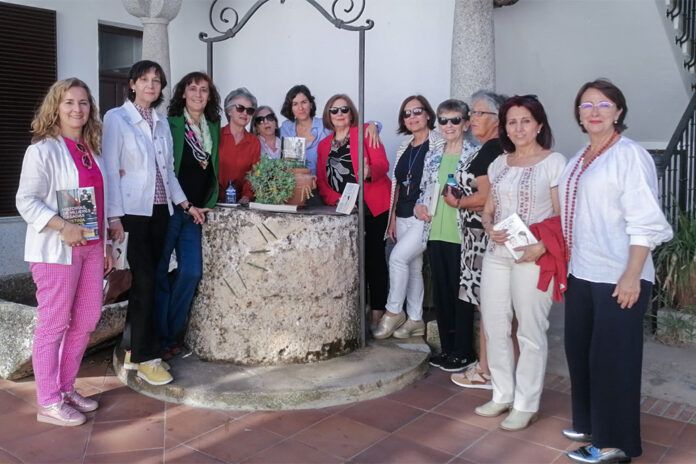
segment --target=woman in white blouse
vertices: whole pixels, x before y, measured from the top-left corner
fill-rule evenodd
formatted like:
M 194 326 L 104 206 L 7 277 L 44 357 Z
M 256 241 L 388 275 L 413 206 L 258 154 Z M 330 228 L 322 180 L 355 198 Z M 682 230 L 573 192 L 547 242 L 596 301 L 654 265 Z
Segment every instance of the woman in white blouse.
M 657 195 L 657 178 L 653 160 L 641 146 L 621 135 L 627 111 L 626 100 L 620 89 L 607 80 L 600 79 L 583 85 L 575 98 L 575 117 L 583 132 L 588 133 L 589 143 L 568 163 L 559 184 L 564 235 L 570 256 L 568 286 L 565 309 L 565 346 L 572 387 L 573 429 L 563 430 L 563 435 L 572 440 L 591 443 L 567 454 L 572 460 L 585 463 L 626 462 L 642 453 L 640 434 L 640 398 L 643 337 L 643 318 L 650 301 L 654 272 L 650 251 L 659 244 L 671 239 L 672 231 L 661 210 Z
M 536 418 L 542 390 L 547 356 L 548 313 L 552 302 L 552 286 L 546 291 L 537 290 L 540 268 L 534 261 L 546 252 L 543 242 L 523 247 L 524 255 L 516 261 L 503 244 L 509 238 L 506 230 L 493 230 L 495 224 L 516 213 L 527 226 L 540 222 L 559 213 L 557 190 L 558 180 L 567 162 L 562 154 L 550 151 L 553 139 L 544 108 L 534 95 L 510 97 L 499 110 L 499 129 L 500 141 L 505 153 L 497 158 L 488 169 L 491 191 L 482 215 L 482 223 L 491 240 L 484 256 L 481 283 L 481 305 L 493 391 L 492 401 L 476 408 L 476 414 L 487 417 L 495 417 L 511 409 L 509 415 L 501 422 L 500 428 L 511 431 L 524 429 Z M 518 322 L 519 359 L 516 365 L 511 335 L 513 314 Z

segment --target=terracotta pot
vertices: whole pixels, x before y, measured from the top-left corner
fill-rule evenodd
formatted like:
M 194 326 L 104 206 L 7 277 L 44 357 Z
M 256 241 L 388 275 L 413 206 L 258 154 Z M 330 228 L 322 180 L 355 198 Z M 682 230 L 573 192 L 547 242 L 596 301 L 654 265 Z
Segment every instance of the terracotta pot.
M 285 203 L 292 205 L 304 206 L 306 201 L 313 196 L 312 192 L 316 187 L 316 177 L 311 174 L 309 168 L 292 168 L 295 178 L 295 188 L 292 197 Z

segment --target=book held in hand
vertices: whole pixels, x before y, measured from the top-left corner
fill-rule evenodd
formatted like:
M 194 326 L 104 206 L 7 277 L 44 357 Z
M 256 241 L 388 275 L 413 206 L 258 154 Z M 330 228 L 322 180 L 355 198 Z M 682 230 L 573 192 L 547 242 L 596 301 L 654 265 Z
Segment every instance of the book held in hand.
M 83 188 L 59 190 L 56 192 L 58 207 L 58 213 L 60 217 L 69 222 L 90 229 L 91 233 L 85 234 L 84 238 L 87 240 L 99 240 L 99 228 L 95 192 L 93 187 L 85 187 Z
M 301 162 L 305 162 L 306 158 L 306 139 L 303 137 L 283 137 L 281 145 L 282 147 L 282 158 L 284 159 L 293 160 Z
M 340 199 L 336 208 L 336 212 L 344 214 L 350 214 L 355 206 L 357 200 L 359 195 L 359 185 L 355 183 L 346 183 L 343 193 Z
M 538 242 L 532 233 L 522 220 L 517 213 L 513 213 L 513 214 L 504 219 L 493 226 L 493 230 L 507 230 L 508 240 L 505 242 L 505 246 L 513 258 L 517 260 L 521 258 L 524 252 L 520 251 L 516 251 L 515 248 L 528 245 L 535 244 Z

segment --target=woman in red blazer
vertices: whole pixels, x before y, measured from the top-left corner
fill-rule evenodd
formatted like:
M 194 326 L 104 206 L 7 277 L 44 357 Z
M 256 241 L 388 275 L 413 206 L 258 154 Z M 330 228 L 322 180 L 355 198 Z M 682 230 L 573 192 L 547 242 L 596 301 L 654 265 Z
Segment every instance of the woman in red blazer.
M 369 291 L 373 319 L 379 319 L 384 312 L 388 291 L 388 272 L 385 256 L 385 247 L 384 236 L 387 226 L 391 184 L 387 175 L 389 166 L 384 147 L 381 143 L 373 149 L 364 139 L 364 185 L 365 217 L 365 258 L 367 287 Z M 317 173 L 318 190 L 324 202 L 328 205 L 337 204 L 347 183 L 358 183 L 356 175 L 358 171 L 358 113 L 352 100 L 346 94 L 338 94 L 331 97 L 325 105 L 323 116 L 323 125 L 334 133 L 322 140 L 318 146 Z

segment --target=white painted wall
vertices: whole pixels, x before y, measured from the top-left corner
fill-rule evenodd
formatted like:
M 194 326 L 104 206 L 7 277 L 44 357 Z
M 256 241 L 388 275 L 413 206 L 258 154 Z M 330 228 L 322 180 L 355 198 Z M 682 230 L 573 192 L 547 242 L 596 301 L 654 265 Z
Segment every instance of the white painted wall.
M 626 121 L 629 128 L 625 134 L 637 141 L 662 143 L 664 148 L 687 104 L 689 96 L 681 78 L 681 62 L 676 60 L 673 51 L 674 36 L 664 26 L 664 0 L 522 0 L 515 5 L 497 10 L 494 14 L 495 28 L 497 88 L 509 94 L 537 94 L 547 110 L 556 140 L 556 149 L 568 156 L 573 155 L 586 140 L 575 122 L 573 115 L 573 102 L 577 91 L 584 82 L 600 77 L 607 77 L 620 87 L 626 96 L 629 110 Z

